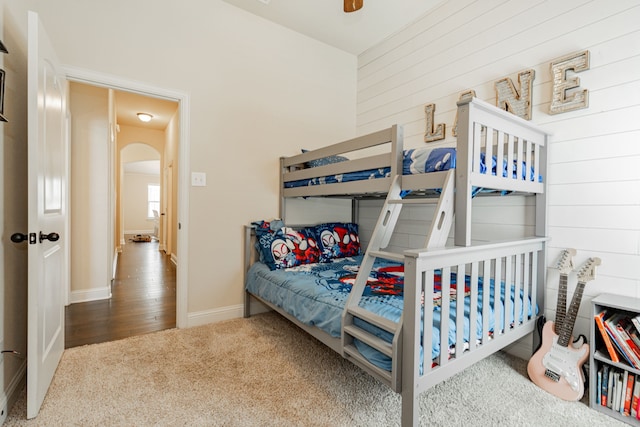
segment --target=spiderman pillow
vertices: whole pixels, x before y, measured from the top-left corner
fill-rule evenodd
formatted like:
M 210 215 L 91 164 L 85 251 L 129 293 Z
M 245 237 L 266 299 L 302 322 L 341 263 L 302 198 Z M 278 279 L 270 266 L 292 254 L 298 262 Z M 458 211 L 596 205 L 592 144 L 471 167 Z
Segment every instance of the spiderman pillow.
M 266 221 L 253 222 L 256 232 L 257 239 L 256 246 L 260 254 L 260 259 L 272 270 L 292 267 L 304 264 L 312 263 L 316 263 L 320 261 L 320 250 L 318 246 L 312 229 L 307 228 L 299 231 L 293 229 L 289 227 L 283 226 L 281 221 L 268 222 Z
M 321 253 L 321 262 L 328 262 L 332 259 L 337 258 L 341 258 L 360 255 L 360 243 L 358 233 L 358 225 L 353 223 L 326 223 L 315 226 L 314 230 Z

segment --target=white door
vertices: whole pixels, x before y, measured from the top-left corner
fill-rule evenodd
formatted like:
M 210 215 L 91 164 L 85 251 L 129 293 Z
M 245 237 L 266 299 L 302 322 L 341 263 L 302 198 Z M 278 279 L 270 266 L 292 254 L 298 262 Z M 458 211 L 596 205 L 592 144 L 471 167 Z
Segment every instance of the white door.
M 36 13 L 29 12 L 28 21 L 28 213 L 29 242 L 28 249 L 28 307 L 27 372 L 27 418 L 35 418 L 38 413 L 64 350 L 64 290 L 67 286 L 68 274 L 68 263 L 65 250 L 68 240 L 65 231 L 67 207 L 67 178 L 66 81 L 62 75 L 52 47 Z

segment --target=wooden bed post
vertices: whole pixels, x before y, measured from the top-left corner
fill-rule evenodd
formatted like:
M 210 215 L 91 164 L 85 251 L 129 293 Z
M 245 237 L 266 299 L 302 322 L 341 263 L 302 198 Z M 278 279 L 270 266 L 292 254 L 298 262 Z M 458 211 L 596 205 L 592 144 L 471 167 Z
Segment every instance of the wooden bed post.
M 280 202 L 279 207 L 279 212 L 278 214 L 279 218 L 286 222 L 285 219 L 285 213 L 286 205 L 285 198 L 283 193 L 284 185 L 284 179 L 283 179 L 285 168 L 284 163 L 285 157 L 280 157 L 279 186 L 279 198 Z
M 474 154 L 470 152 L 471 146 L 470 142 L 473 141 L 473 123 L 470 123 L 471 109 L 472 108 L 471 99 L 469 99 L 458 102 L 457 154 L 456 168 L 455 217 L 456 215 L 454 242 L 456 246 L 471 246 L 471 213 L 472 203 L 471 199 L 472 189 L 470 178 L 472 165 L 470 159 Z
M 404 144 L 403 146 L 404 131 L 403 127 L 398 125 L 393 125 L 391 129 L 391 152 L 395 154 L 396 157 L 391 159 L 391 176 L 400 176 L 402 179 L 403 163 L 403 156 Z
M 351 220 L 352 222 L 357 224 L 358 223 L 359 215 L 359 199 L 355 198 L 351 199 Z
M 251 255 L 253 250 L 253 246 L 251 243 L 253 232 L 253 226 L 244 226 L 244 257 L 243 280 L 243 286 L 246 285 L 246 279 L 248 270 L 251 265 L 252 258 Z M 251 298 L 249 293 L 245 289 L 244 294 L 244 310 L 243 317 L 246 318 L 250 317 L 250 302 Z
M 402 318 L 402 384 L 401 423 L 402 427 L 418 426 L 420 418 L 418 385 L 420 349 L 420 330 L 418 323 L 421 316 L 421 305 L 417 304 L 418 294 L 418 289 L 422 290 L 422 285 L 418 286 L 418 279 L 417 274 L 418 268 L 417 264 L 419 260 L 415 256 L 405 253 L 405 275 L 404 298 L 404 308 Z
M 538 175 L 543 177 L 543 192 L 535 194 L 535 233 L 537 237 L 548 237 L 548 228 L 547 221 L 548 215 L 547 202 L 548 158 L 547 154 L 550 136 L 547 134 L 544 135 L 544 149 L 536 151 L 539 158 L 538 166 L 540 169 Z M 539 255 L 537 269 L 537 276 L 538 280 L 536 297 L 536 301 L 539 306 L 539 312 L 544 315 L 545 305 L 544 293 L 546 288 L 547 243 L 545 243 L 543 249 Z

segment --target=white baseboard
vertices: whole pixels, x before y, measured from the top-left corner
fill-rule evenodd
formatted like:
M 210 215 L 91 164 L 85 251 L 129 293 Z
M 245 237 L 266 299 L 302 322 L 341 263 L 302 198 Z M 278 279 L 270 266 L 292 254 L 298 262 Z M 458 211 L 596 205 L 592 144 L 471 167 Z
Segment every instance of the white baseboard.
M 240 303 L 240 305 L 231 306 L 218 309 L 202 311 L 188 314 L 188 318 L 187 327 L 201 326 L 202 325 L 243 317 L 244 305 Z
M 108 285 L 107 287 L 105 287 L 87 290 L 72 291 L 70 297 L 70 304 L 76 303 L 92 301 L 107 299 L 111 298 L 111 289 Z
M 26 381 L 26 374 L 27 364 L 25 359 L 21 364 L 18 370 L 8 384 L 7 388 L 0 393 L 0 410 L 2 411 L 0 415 L 0 426 L 4 424 L 9 410 L 16 401 L 22 391 L 22 387 Z
M 188 323 L 187 327 L 199 326 L 212 323 L 244 317 L 244 304 L 231 306 L 218 309 L 202 311 L 188 314 Z M 252 298 L 251 301 L 250 311 L 252 315 L 263 313 L 271 310 L 269 307 Z

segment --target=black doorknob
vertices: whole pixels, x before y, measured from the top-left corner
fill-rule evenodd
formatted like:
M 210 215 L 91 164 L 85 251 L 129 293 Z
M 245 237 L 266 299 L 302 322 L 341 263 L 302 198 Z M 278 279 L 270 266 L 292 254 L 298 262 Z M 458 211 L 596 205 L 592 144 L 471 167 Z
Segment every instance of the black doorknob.
M 27 241 L 29 237 L 27 234 L 19 233 L 13 233 L 10 238 L 12 242 L 17 243 L 24 242 L 22 241 Z
M 58 241 L 60 237 L 59 234 L 54 232 L 47 234 L 40 232 L 39 235 L 39 240 L 41 244 L 44 240 L 48 240 L 53 242 Z

